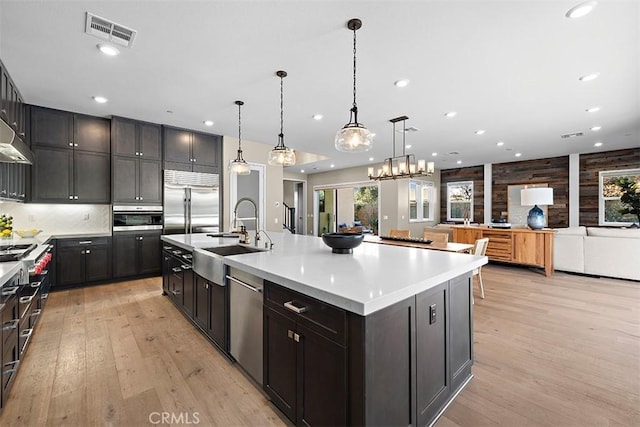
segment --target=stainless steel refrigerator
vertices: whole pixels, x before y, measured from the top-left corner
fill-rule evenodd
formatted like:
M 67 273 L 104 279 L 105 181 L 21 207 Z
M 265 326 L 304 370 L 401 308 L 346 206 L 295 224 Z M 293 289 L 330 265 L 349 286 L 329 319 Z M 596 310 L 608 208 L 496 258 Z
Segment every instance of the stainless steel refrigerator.
M 212 174 L 169 170 L 164 170 L 164 234 L 185 234 L 201 232 L 220 232 L 220 201 L 219 174 Z

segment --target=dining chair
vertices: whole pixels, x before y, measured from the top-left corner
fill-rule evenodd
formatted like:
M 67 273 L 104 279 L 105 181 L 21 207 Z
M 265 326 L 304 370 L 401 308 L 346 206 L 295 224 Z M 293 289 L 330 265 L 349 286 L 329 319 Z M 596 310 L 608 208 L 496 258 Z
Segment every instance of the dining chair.
M 410 230 L 398 229 L 391 229 L 389 233 L 389 236 L 394 237 L 406 237 L 406 238 L 410 237 Z
M 475 246 L 473 251 L 473 255 L 485 256 L 487 247 L 489 242 L 489 238 L 476 239 Z M 482 277 L 481 273 L 482 267 L 479 267 L 473 271 L 473 276 L 478 276 L 479 286 L 481 294 L 481 298 L 484 299 L 484 291 Z
M 443 243 L 448 243 L 449 234 L 447 233 L 434 232 L 424 231 L 423 234 L 423 239 L 426 240 L 431 240 L 432 242 Z

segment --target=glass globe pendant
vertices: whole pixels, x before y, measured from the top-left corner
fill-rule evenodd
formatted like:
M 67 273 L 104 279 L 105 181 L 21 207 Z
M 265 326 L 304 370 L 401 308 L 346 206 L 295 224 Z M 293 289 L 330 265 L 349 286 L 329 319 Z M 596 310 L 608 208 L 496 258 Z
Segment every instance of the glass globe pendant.
M 368 130 L 363 124 L 358 122 L 358 111 L 356 99 L 356 32 L 362 25 L 361 20 L 355 18 L 348 21 L 347 26 L 353 33 L 353 105 L 350 111 L 350 122 L 336 133 L 335 142 L 335 147 L 338 151 L 347 152 L 365 152 L 372 148 L 373 139 L 375 134 Z
M 238 146 L 237 157 L 229 163 L 229 172 L 238 175 L 247 175 L 251 173 L 250 166 L 243 158 L 241 146 L 241 106 L 245 103 L 242 101 L 235 101 L 235 104 L 238 105 Z
M 283 80 L 287 75 L 287 71 L 277 71 L 276 74 L 280 79 L 280 132 L 278 136 L 278 144 L 268 153 L 268 164 L 275 166 L 290 166 L 295 165 L 296 161 L 295 153 L 293 149 L 286 147 L 284 142 L 283 123 Z

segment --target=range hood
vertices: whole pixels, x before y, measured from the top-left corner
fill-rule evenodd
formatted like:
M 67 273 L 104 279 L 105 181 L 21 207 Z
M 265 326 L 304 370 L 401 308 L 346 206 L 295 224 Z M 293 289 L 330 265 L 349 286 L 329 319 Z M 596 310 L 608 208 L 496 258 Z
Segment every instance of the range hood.
M 16 163 L 33 164 L 34 157 L 28 146 L 17 136 L 15 132 L 5 121 L 0 119 L 0 162 L 11 163 Z

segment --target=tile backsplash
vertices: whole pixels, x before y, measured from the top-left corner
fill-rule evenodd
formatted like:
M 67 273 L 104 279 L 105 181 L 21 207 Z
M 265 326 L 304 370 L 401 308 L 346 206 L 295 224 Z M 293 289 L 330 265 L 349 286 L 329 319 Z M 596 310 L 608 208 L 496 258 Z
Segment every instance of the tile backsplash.
M 111 205 L 78 205 L 56 204 L 41 204 L 6 202 L 0 202 L 0 212 L 8 215 L 13 216 L 13 230 L 37 228 L 48 234 L 111 233 Z

